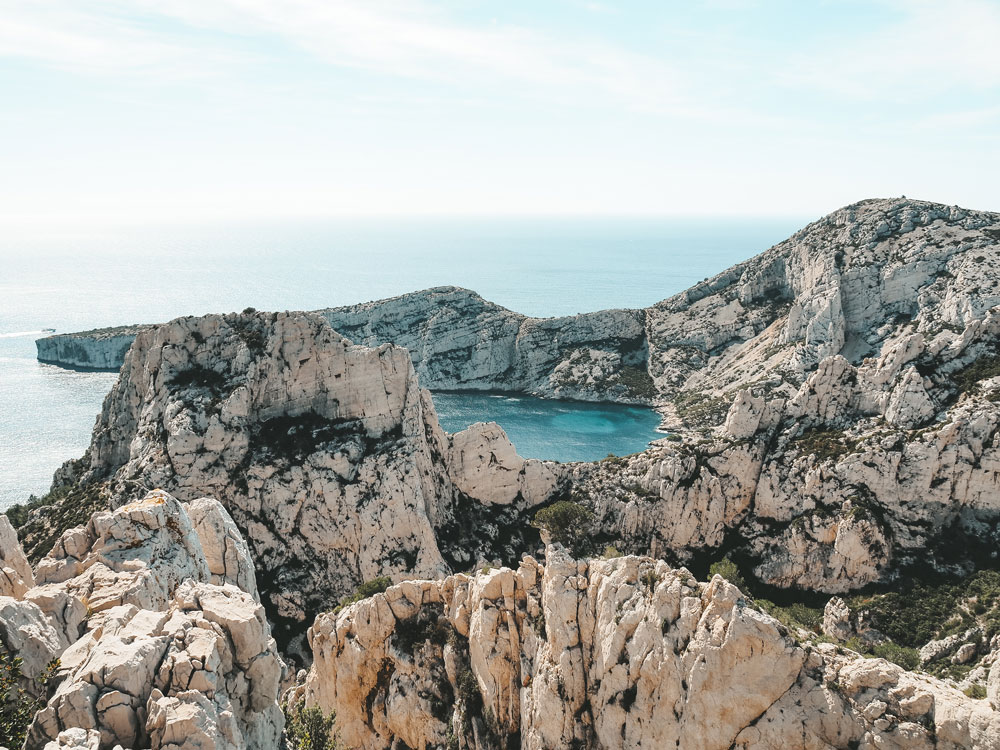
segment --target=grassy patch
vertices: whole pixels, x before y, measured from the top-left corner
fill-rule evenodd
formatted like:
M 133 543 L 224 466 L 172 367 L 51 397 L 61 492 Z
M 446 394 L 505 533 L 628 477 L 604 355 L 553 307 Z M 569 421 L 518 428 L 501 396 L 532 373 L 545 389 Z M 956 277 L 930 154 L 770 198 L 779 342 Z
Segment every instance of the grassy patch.
M 370 597 L 376 594 L 385 592 L 392 584 L 391 578 L 385 576 L 381 576 L 363 583 L 357 587 L 353 593 L 343 598 L 332 611 L 334 615 L 354 603 Z
M 961 393 L 975 392 L 980 381 L 1000 375 L 1000 355 L 986 355 L 979 358 L 961 370 L 952 375 L 952 379 Z
M 691 427 L 711 427 L 722 423 L 727 415 L 730 405 L 730 400 L 722 397 L 713 397 L 707 393 L 690 391 L 679 394 L 673 401 L 679 418 L 687 425 Z
M 853 452 L 857 449 L 857 441 L 847 438 L 841 430 L 827 430 L 816 428 L 811 428 L 806 430 L 789 444 L 790 448 L 796 449 L 803 455 L 810 454 L 815 456 L 819 461 L 834 460 Z
M 46 555 L 64 531 L 87 523 L 94 512 L 109 509 L 110 500 L 103 483 L 93 483 L 84 486 L 74 485 L 61 487 L 39 498 L 31 497 L 26 504 L 14 505 L 7 509 L 6 514 L 12 525 L 16 528 L 26 555 L 33 565 Z

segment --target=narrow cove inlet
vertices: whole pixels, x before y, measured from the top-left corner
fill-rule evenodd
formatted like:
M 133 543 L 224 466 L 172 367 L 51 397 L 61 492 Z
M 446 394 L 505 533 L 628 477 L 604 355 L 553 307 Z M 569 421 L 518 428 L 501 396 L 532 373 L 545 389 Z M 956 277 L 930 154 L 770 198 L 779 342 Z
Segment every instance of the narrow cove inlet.
M 651 441 L 664 436 L 656 431 L 660 423 L 660 415 L 648 408 L 617 404 L 548 399 L 518 394 L 438 391 L 431 393 L 442 427 L 449 432 L 457 432 L 478 421 L 496 422 L 503 428 L 521 456 L 563 462 L 600 460 L 609 454 L 626 455 L 644 450 Z

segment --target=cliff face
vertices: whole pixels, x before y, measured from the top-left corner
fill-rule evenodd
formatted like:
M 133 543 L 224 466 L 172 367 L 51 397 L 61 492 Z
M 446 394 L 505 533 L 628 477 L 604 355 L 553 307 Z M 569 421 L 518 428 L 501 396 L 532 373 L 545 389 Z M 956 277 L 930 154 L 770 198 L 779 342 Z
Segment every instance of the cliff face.
M 0 634 L 3 650 L 23 659 L 22 672 L 42 706 L 27 731 L 26 748 L 101 750 L 118 746 L 192 750 L 209 747 L 232 750 L 278 747 L 285 719 L 277 703 L 279 685 L 286 672 L 257 596 L 249 553 L 226 511 L 216 501 L 205 498 L 186 506 L 159 490 L 116 511 L 96 513 L 86 526 L 67 531 L 37 567 L 35 584 L 16 597 L 0 596 Z M 57 657 L 60 661 L 48 689 L 40 684 L 42 676 Z
M 717 576 L 708 585 L 660 561 L 634 557 L 578 562 L 549 547 L 545 566 L 527 557 L 517 570 L 505 569 L 435 581 L 407 582 L 335 614 L 320 615 L 309 634 L 315 660 L 300 695 L 325 711 L 336 711 L 338 730 L 346 746 L 372 748 L 593 748 L 677 747 L 693 750 L 737 748 L 1000 748 L 1000 706 L 974 700 L 936 680 L 912 674 L 882 659 L 866 659 L 828 643 L 801 645 L 776 620 L 754 608 L 738 589 Z
M 128 326 L 76 333 L 49 336 L 36 341 L 37 357 L 39 361 L 69 367 L 104 370 L 118 370 L 137 334 L 151 326 Z
M 297 313 L 183 318 L 139 334 L 104 405 L 94 433 L 84 480 L 108 480 L 115 505 L 141 496 L 149 486 L 164 487 L 185 502 L 207 493 L 222 500 L 247 538 L 268 599 L 280 616 L 299 620 L 350 592 L 360 583 L 380 575 L 435 577 L 484 558 L 516 558 L 533 531 L 522 523 L 521 513 L 557 491 L 556 466 L 519 458 L 500 428 L 482 424 L 451 437 L 440 429 L 428 393 L 420 389 L 406 350 L 387 345 L 374 349 L 351 345 L 317 315 Z
M 1000 303 L 1000 273 L 995 264 L 1000 236 L 1000 214 L 968 210 L 921 201 L 900 199 L 863 201 L 837 211 L 808 226 L 766 252 L 646 310 L 651 372 L 660 392 L 668 395 L 695 390 L 719 393 L 750 384 L 789 395 L 824 358 L 840 354 L 857 366 L 867 357 L 879 357 L 903 334 L 921 333 L 928 344 L 943 333 L 962 330 Z
M 356 342 L 374 346 L 389 342 L 408 349 L 423 386 L 435 389 L 472 389 L 526 391 L 549 397 L 646 403 L 652 395 L 651 384 L 645 376 L 646 349 L 643 310 L 611 310 L 554 319 L 527 318 L 483 299 L 473 292 L 455 287 L 443 287 L 385 300 L 319 311 L 334 329 Z
M 635 456 L 576 469 L 576 490 L 597 510 L 602 529 L 622 548 L 686 562 L 728 545 L 747 558 L 762 581 L 777 586 L 839 592 L 890 579 L 910 568 L 955 574 L 996 558 L 1000 512 L 1000 405 L 1000 316 L 995 307 L 1000 298 L 1000 216 L 909 201 L 870 201 L 846 208 L 809 227 L 762 256 L 650 310 L 650 368 L 662 393 L 675 389 L 671 418 L 679 429 L 677 445 L 660 445 Z

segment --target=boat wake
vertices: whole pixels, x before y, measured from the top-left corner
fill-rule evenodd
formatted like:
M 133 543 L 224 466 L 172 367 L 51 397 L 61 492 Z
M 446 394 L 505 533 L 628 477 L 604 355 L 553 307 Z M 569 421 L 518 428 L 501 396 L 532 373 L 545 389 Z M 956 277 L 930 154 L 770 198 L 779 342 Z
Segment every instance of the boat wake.
M 7 338 L 34 336 L 42 334 L 50 334 L 55 332 L 55 329 L 40 329 L 42 330 L 26 331 L 20 332 L 0 333 L 0 339 Z

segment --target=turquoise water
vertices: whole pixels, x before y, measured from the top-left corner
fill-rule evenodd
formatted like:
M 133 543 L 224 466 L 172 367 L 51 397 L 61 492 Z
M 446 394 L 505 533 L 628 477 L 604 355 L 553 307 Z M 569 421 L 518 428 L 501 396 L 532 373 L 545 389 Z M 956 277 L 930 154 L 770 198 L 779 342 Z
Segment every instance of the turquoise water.
M 56 467 L 85 450 L 101 401 L 116 376 L 105 373 L 76 373 L 36 362 L 34 340 L 42 328 L 69 331 L 129 323 L 166 321 L 176 316 L 245 309 L 310 309 L 354 303 L 445 284 L 469 287 L 496 303 L 532 316 L 555 316 L 608 308 L 648 306 L 778 242 L 804 224 L 805 220 L 651 219 L 454 219 L 362 220 L 228 226 L 153 227 L 71 236 L 44 236 L 44 226 L 33 239 L 0 237 L 0 508 L 47 490 Z M 512 401 L 498 420 L 510 432 L 521 455 L 533 457 L 570 456 L 582 441 L 593 447 L 593 457 L 633 450 L 615 449 L 616 440 L 634 429 L 632 446 L 650 439 L 650 424 L 611 409 L 599 418 L 586 410 L 578 416 L 563 402 L 546 402 L 531 409 L 552 408 L 552 419 L 544 430 L 528 429 L 541 421 L 540 414 L 521 412 Z M 439 410 L 446 425 L 491 418 L 479 396 L 461 397 Z
M 609 454 L 626 455 L 645 449 L 650 441 L 664 436 L 656 431 L 660 421 L 657 414 L 648 409 L 611 404 L 594 404 L 575 401 L 555 401 L 522 395 L 469 393 L 465 392 L 434 392 L 433 399 L 442 425 L 449 433 L 461 430 L 478 421 L 494 421 L 503 426 L 515 446 L 530 446 L 531 457 L 563 462 L 599 460 Z

